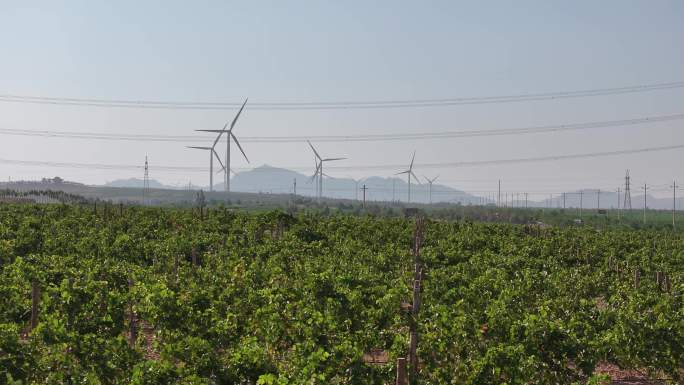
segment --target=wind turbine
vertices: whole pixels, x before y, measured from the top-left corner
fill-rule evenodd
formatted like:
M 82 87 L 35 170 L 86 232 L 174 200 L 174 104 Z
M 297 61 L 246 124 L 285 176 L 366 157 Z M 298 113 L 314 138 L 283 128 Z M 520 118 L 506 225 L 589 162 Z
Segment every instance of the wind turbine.
M 421 184 L 419 178 L 414 174 L 412 170 L 415 156 L 415 152 L 414 150 L 413 154 L 408 170 L 397 173 L 394 175 L 407 174 L 408 178 L 408 203 L 412 202 L 411 201 L 411 176 L 413 176 L 419 184 Z
M 209 151 L 210 159 L 210 170 L 209 181 L 210 185 L 209 190 L 213 192 L 213 160 L 215 156 L 217 160 L 218 160 L 222 167 L 222 169 L 226 169 L 222 162 L 220 158 L 214 149 L 214 147 L 192 146 L 187 146 L 187 148 L 203 150 Z
M 318 178 L 318 202 L 320 203 L 322 197 L 323 191 L 323 176 L 325 175 L 323 171 L 323 162 L 343 160 L 347 158 L 322 158 L 316 150 L 309 140 L 307 140 L 308 143 L 315 155 L 316 159 L 316 168 L 313 179 L 317 176 Z
M 429 204 L 432 204 L 432 186 L 434 182 L 438 179 L 439 175 L 438 175 L 431 179 L 430 179 L 424 176 L 424 177 L 428 184 L 429 198 Z
M 224 182 L 225 191 L 230 192 L 230 173 L 232 170 L 230 166 L 230 151 L 231 137 L 235 142 L 248 163 L 250 163 L 244 151 L 235 135 L 233 134 L 233 130 L 238 119 L 246 104 L 249 99 L 245 99 L 244 103 L 230 124 L 230 129 L 225 129 L 229 126 L 227 121 L 222 130 L 196 130 L 202 132 L 219 133 L 212 146 L 212 150 L 216 146 L 223 134 L 226 133 L 227 137 L 226 146 L 225 166 Z

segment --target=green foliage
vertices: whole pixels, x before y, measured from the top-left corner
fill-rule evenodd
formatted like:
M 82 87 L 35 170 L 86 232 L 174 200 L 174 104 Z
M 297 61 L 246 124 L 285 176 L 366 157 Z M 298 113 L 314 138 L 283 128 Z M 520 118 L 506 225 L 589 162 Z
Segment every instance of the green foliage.
M 413 223 L 409 219 L 302 214 L 294 216 L 278 211 L 251 214 L 231 211 L 223 207 L 207 209 L 203 219 L 190 209 L 125 208 L 124 212 L 94 213 L 92 207 L 0 205 L 0 383 L 187 384 L 384 384 L 394 382 L 396 358 L 407 354 L 409 316 L 400 309 L 400 303 L 411 299 Z M 662 230 L 592 229 L 588 227 L 544 228 L 504 224 L 441 221 L 427 221 L 422 256 L 426 269 L 418 323 L 420 365 L 417 381 L 422 384 L 516 384 L 601 383 L 605 378 L 594 370 L 601 361 L 677 378 L 684 363 L 683 240 L 680 234 Z M 28 334 L 33 280 L 41 289 L 39 326 Z M 363 363 L 363 354 L 375 348 L 389 352 L 389 364 L 378 366 Z M 669 294 L 654 283 L 655 271 L 667 272 L 672 285 Z M 129 341 L 131 310 L 137 326 L 137 340 Z M 640 288 L 633 287 L 633 270 L 643 273 Z

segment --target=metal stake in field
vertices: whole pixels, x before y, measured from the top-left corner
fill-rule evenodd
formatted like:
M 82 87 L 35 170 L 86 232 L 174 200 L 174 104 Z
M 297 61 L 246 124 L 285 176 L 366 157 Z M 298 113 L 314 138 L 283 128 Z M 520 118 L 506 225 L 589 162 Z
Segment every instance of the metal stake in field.
M 407 174 L 408 178 L 408 203 L 412 202 L 411 201 L 411 176 L 414 176 L 415 179 L 418 184 L 421 184 L 419 178 L 414 174 L 412 170 L 414 162 L 415 155 L 415 151 L 414 150 L 413 154 L 408 170 L 403 171 L 395 174 L 395 175 L 406 174 Z
M 230 149 L 231 139 L 234 140 L 248 164 L 249 161 L 237 138 L 233 133 L 234 128 L 236 123 L 246 104 L 248 99 L 245 99 L 244 103 L 232 121 L 228 130 L 225 129 L 229 126 L 227 121 L 222 130 L 196 130 L 202 132 L 219 133 L 212 146 L 212 149 L 214 149 L 224 132 L 227 135 L 226 150 L 224 173 L 224 187 L 226 192 L 230 192 L 230 172 L 232 172 L 230 165 Z

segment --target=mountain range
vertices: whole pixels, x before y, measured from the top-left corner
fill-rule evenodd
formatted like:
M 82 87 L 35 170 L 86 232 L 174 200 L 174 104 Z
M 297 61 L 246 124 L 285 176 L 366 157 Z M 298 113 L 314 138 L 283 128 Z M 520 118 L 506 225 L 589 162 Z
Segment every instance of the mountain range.
M 231 179 L 231 191 L 235 192 L 281 194 L 292 194 L 296 186 L 297 195 L 313 197 L 316 193 L 315 183 L 310 176 L 291 170 L 264 165 L 251 170 L 237 173 Z M 367 201 L 388 201 L 398 200 L 406 202 L 408 198 L 408 184 L 406 179 L 395 177 L 388 178 L 373 176 L 362 180 L 356 180 L 349 178 L 324 177 L 323 195 L 329 198 L 362 200 L 364 184 Z M 618 197 L 616 192 L 601 191 L 596 189 L 585 189 L 581 191 L 569 191 L 564 194 L 556 194 L 552 197 L 536 201 L 528 200 L 528 207 L 582 207 L 588 209 L 610 209 L 618 207 Z M 492 204 L 496 202 L 444 185 L 435 183 L 432 187 L 432 202 L 471 204 Z M 429 185 L 423 180 L 420 185 L 412 181 L 411 190 L 411 201 L 417 203 L 430 203 Z M 658 209 L 672 209 L 672 198 L 658 198 L 647 194 L 646 199 L 647 207 Z M 115 187 L 142 188 L 144 182 L 140 179 L 132 178 L 109 182 L 104 186 Z M 165 185 L 154 180 L 150 180 L 150 188 L 177 190 L 187 189 L 187 187 Z M 508 205 L 525 206 L 523 195 L 513 196 L 509 194 Z M 643 195 L 632 195 L 632 208 L 639 209 L 644 207 Z M 684 198 L 677 198 L 677 208 L 684 206 Z M 215 191 L 223 191 L 224 185 L 220 183 L 214 186 Z M 620 207 L 624 206 L 624 195 L 620 194 Z M 191 188 L 208 190 L 207 186 L 193 186 Z

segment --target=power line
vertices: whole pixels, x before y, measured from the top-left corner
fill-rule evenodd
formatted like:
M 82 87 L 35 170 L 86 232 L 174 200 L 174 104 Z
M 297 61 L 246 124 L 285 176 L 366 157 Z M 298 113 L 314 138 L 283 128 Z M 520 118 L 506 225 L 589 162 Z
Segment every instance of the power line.
M 684 149 L 684 143 L 675 145 L 611 151 L 577 154 L 555 155 L 535 157 L 472 161 L 447 162 L 416 164 L 415 166 L 422 168 L 467 167 L 502 165 L 576 159 L 600 157 L 673 150 Z M 143 167 L 139 165 L 76 163 L 72 162 L 62 162 L 40 161 L 22 160 L 0 159 L 0 164 L 9 164 L 21 166 L 30 166 L 76 168 L 104 169 L 109 170 L 138 170 Z M 385 165 L 351 166 L 329 166 L 329 169 L 342 170 L 374 170 L 395 169 L 406 166 L 402 164 L 387 164 Z M 155 166 L 155 170 L 160 171 L 206 171 L 206 167 L 188 166 Z M 291 170 L 309 170 L 305 165 L 295 167 L 280 167 Z M 241 171 L 254 170 L 251 168 L 236 168 Z
M 271 143 L 286 143 L 303 142 L 307 140 L 314 140 L 318 142 L 362 142 L 457 138 L 470 137 L 516 135 L 559 132 L 567 131 L 657 123 L 684 119 L 684 113 L 677 114 L 652 116 L 628 119 L 574 123 L 524 127 L 500 129 L 482 129 L 451 131 L 441 131 L 400 134 L 332 135 L 292 136 L 277 136 L 243 137 L 242 142 Z M 68 131 L 40 130 L 12 129 L 0 128 L 0 134 L 35 137 L 49 137 L 98 140 L 149 142 L 187 142 L 208 140 L 213 138 L 201 136 L 183 136 L 125 133 L 107 133 Z
M 633 93 L 680 88 L 684 87 L 684 80 L 674 82 L 645 84 L 620 87 L 538 93 L 527 93 L 493 96 L 392 100 L 342 101 L 320 102 L 315 101 L 299 102 L 252 102 L 251 110 L 319 110 L 342 109 L 374 109 L 397 108 L 431 107 L 518 102 L 575 98 Z M 14 94 L 0 94 L 0 102 L 63 105 L 93 107 L 126 108 L 169 109 L 204 110 L 215 110 L 238 109 L 241 103 L 233 102 L 177 101 L 88 98 L 54 97 L 19 95 Z

